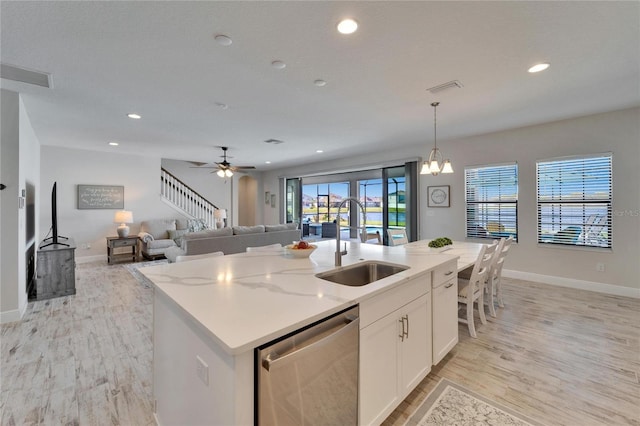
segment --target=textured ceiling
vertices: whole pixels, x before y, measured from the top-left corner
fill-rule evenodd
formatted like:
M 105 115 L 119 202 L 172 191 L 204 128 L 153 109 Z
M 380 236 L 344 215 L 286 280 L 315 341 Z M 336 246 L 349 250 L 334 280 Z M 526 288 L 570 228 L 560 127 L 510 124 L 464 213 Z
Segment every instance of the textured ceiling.
M 165 158 L 199 161 L 219 161 L 220 145 L 229 146 L 232 164 L 254 165 L 263 170 L 342 157 L 398 145 L 433 144 L 433 113 L 430 103 L 438 100 L 438 144 L 444 147 L 449 139 L 640 105 L 640 2 L 180 2 L 0 2 L 1 11 L 1 62 L 53 74 L 52 90 L 4 80 L 1 87 L 22 92 L 33 128 L 42 144 L 127 153 L 153 152 Z M 334 26 L 342 17 L 354 17 L 361 25 L 355 35 L 338 35 Z M 465 87 L 433 95 L 425 89 L 457 78 Z M 551 69 L 532 76 L 526 68 L 543 60 L 551 63 Z M 215 34 L 226 34 L 234 40 L 230 47 L 221 46 L 214 39 Z M 274 59 L 288 64 L 282 71 L 270 66 Z M 127 119 L 128 112 L 140 112 L 142 120 Z M 278 146 L 263 143 L 270 138 L 286 141 Z M 316 78 L 328 81 L 324 88 L 313 85 Z M 109 141 L 119 141 L 119 148 L 108 147 Z

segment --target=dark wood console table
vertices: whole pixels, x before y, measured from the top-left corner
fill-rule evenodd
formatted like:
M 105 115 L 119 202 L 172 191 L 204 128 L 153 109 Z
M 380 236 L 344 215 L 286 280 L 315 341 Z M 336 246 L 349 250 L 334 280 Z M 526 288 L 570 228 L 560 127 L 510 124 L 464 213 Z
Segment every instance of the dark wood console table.
M 75 283 L 75 252 L 76 246 L 74 240 L 70 239 L 60 239 L 59 242 L 65 244 L 54 244 L 44 247 L 39 248 L 37 254 L 37 267 L 35 300 L 40 300 L 76 294 Z

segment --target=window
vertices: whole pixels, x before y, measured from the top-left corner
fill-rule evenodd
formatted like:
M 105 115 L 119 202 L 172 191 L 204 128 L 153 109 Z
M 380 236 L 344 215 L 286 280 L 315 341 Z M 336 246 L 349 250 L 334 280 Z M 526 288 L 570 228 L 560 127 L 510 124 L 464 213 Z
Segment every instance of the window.
M 483 238 L 492 239 L 513 236 L 516 241 L 518 237 L 517 216 L 518 188 L 518 167 L 516 163 L 493 165 L 469 168 L 465 168 L 466 218 L 466 236 L 473 238 Z
M 612 155 L 608 153 L 595 156 L 554 159 L 537 162 L 537 225 L 538 243 L 598 247 L 611 248 L 612 188 Z
M 303 221 L 314 223 L 331 222 L 336 219 L 338 206 L 343 199 L 349 195 L 349 182 L 336 182 L 332 183 L 309 184 L 302 186 L 302 213 Z M 341 223 L 348 225 L 349 206 L 348 204 L 343 207 L 341 214 Z

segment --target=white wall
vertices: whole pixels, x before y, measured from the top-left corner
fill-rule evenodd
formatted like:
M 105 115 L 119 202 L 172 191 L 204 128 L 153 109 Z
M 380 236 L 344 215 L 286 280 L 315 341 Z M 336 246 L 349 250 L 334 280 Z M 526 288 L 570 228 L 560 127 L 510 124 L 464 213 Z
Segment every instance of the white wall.
M 518 209 L 519 241 L 504 268 L 528 274 L 538 274 L 555 277 L 560 281 L 568 279 L 610 285 L 640 289 L 640 192 L 638 185 L 640 178 L 640 107 L 614 112 L 583 117 L 455 140 L 441 141 L 439 146 L 445 156 L 451 159 L 455 171 L 453 175 L 420 176 L 420 238 L 425 239 L 441 236 L 449 236 L 454 239 L 463 240 L 465 231 L 464 170 L 466 166 L 502 163 L 517 161 L 519 166 L 519 205 Z M 540 247 L 536 242 L 536 201 L 535 168 L 536 160 L 563 156 L 613 152 L 613 251 Z M 400 159 L 427 155 L 433 141 L 425 137 L 425 143 L 420 146 L 398 149 L 350 158 L 265 173 L 263 177 L 264 191 L 278 191 L 278 176 L 294 177 L 332 170 L 345 169 L 358 165 L 393 162 L 387 159 Z M 451 185 L 451 208 L 427 208 L 426 189 L 432 185 Z M 264 222 L 274 221 L 272 209 L 265 209 Z M 596 272 L 595 267 L 598 262 L 605 263 L 606 272 Z
M 257 212 L 254 206 L 250 206 L 251 211 L 249 214 L 255 217 L 242 224 L 238 217 L 244 209 L 245 205 L 244 201 L 240 200 L 239 185 L 240 179 L 246 176 L 256 180 L 256 192 L 261 183 L 260 173 L 256 172 L 235 172 L 232 178 L 221 178 L 216 175 L 216 169 L 206 168 L 197 168 L 191 163 L 180 160 L 162 159 L 162 167 L 178 178 L 183 182 L 219 208 L 227 209 L 227 225 L 244 224 L 252 221 L 257 224 L 262 223 L 262 211 L 260 207 L 265 200 L 259 196 L 260 191 L 258 191 L 257 199 L 254 205 L 259 207 Z M 268 224 L 279 222 L 275 221 Z
M 0 323 L 20 320 L 27 306 L 25 250 L 33 240 L 26 241 L 26 210 L 24 206 L 20 208 L 19 203 L 28 182 L 37 187 L 39 179 L 39 143 L 33 131 L 26 110 L 18 93 L 2 90 L 1 97 L 0 180 L 7 188 L 0 193 Z M 36 195 L 35 203 L 39 203 Z
M 77 210 L 77 184 L 112 185 L 124 185 L 124 208 L 133 212 L 134 223 L 130 225 L 130 234 L 136 235 L 142 220 L 180 217 L 178 213 L 160 199 L 160 159 L 145 155 L 138 156 L 118 154 L 116 147 L 113 153 L 97 152 L 49 146 L 41 146 L 41 175 L 39 216 L 40 228 L 39 241 L 43 239 L 49 230 L 51 223 L 51 208 L 50 197 L 53 183 L 57 180 L 57 210 L 59 235 L 73 238 L 77 245 L 76 258 L 100 255 L 106 257 L 106 236 L 116 236 L 117 224 L 113 223 L 115 210 Z M 92 248 L 85 248 L 87 244 Z
M 20 97 L 19 108 L 20 119 L 19 126 L 20 139 L 19 154 L 19 178 L 21 195 L 26 186 L 27 182 L 36 188 L 35 200 L 36 216 L 39 203 L 38 189 L 40 178 L 40 144 L 34 132 L 22 99 Z M 26 306 L 27 302 L 26 281 L 26 261 L 25 254 L 27 249 L 31 244 L 35 244 L 35 250 L 37 250 L 39 230 L 39 225 L 36 217 L 34 236 L 28 240 L 26 233 L 26 208 L 19 209 L 19 243 L 18 247 L 19 255 L 18 261 L 19 275 L 19 306 Z
M 222 179 L 215 174 L 216 169 L 206 168 L 197 168 L 191 163 L 179 160 L 163 159 L 161 160 L 162 167 L 178 178 L 206 199 L 219 208 L 227 210 L 231 208 L 231 183 L 230 179 Z
M 22 308 L 19 304 L 19 294 L 20 290 L 18 260 L 20 256 L 19 249 L 19 219 L 18 198 L 20 194 L 20 186 L 18 170 L 19 162 L 19 97 L 17 93 L 4 90 L 1 90 L 0 97 L 1 130 L 0 139 L 0 182 L 7 187 L 0 192 L 0 312 L 2 322 L 14 321 L 20 319 L 22 312 Z

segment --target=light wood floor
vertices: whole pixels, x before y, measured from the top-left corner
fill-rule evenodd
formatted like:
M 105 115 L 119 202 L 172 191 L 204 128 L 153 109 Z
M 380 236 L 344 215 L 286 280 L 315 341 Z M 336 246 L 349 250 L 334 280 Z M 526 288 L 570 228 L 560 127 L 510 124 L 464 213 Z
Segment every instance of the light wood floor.
M 505 280 L 505 309 L 499 309 L 497 318 L 488 318 L 488 324 L 478 326 L 478 339 L 470 339 L 465 325 L 460 326 L 460 342 L 386 421 L 385 425 L 401 425 L 443 376 L 480 394 L 548 425 L 640 425 L 640 300 L 610 296 L 516 280 Z M 0 405 L 2 425 L 57 424 L 86 425 L 153 425 L 151 385 L 151 348 L 152 290 L 143 288 L 121 265 L 78 264 L 75 296 L 30 303 L 24 320 L 1 326 Z
M 27 311 L 21 322 L 2 325 L 0 334 L 1 360 L 0 369 L 2 425 L 155 425 L 152 415 L 151 365 L 152 359 L 152 291 L 139 284 L 126 269 L 118 265 L 109 266 L 104 263 L 77 264 L 76 277 L 76 295 L 29 303 Z
M 459 344 L 431 372 L 387 420 L 384 425 L 402 425 L 442 378 L 446 378 L 546 425 L 640 425 L 640 300 L 503 278 L 505 309 L 497 309 L 497 318 L 492 318 L 487 314 L 488 324 L 481 325 L 476 312 L 477 339 L 470 338 L 466 324 L 459 324 Z

